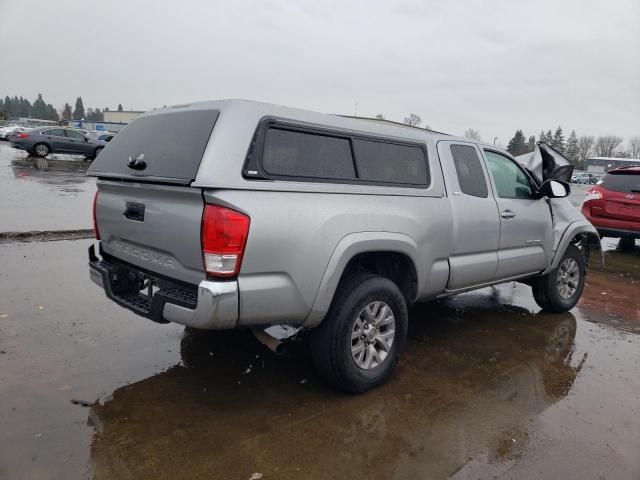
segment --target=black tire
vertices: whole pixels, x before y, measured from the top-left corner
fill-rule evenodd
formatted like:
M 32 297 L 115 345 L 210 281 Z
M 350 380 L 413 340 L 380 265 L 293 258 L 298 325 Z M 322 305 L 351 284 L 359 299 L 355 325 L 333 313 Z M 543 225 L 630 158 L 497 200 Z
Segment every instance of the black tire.
M 32 151 L 33 149 L 33 155 L 37 157 L 43 158 L 50 154 L 51 152 L 50 148 L 47 144 L 43 143 L 38 143 L 33 146 Z
M 91 155 L 85 156 L 84 161 L 93 160 L 98 156 L 103 149 L 103 147 L 97 147 L 95 150 L 93 155 Z
M 558 267 L 553 270 L 548 274 L 535 280 L 532 285 L 533 296 L 537 304 L 544 310 L 549 312 L 560 313 L 566 312 L 570 310 L 576 305 L 582 294 L 584 288 L 586 273 L 586 263 L 583 253 L 574 245 L 569 245 L 562 258 Z M 567 274 L 567 270 L 562 266 L 572 265 L 572 259 L 577 266 L 577 278 Z M 566 296 L 569 291 L 570 295 Z
M 325 319 L 311 334 L 311 349 L 313 362 L 320 376 L 336 388 L 353 393 L 365 392 L 385 382 L 392 374 L 406 339 L 408 324 L 408 313 L 406 299 L 396 284 L 389 279 L 368 273 L 359 273 L 341 282 L 334 297 L 333 302 Z M 352 334 L 357 320 L 364 320 L 364 309 L 376 302 L 384 302 L 391 311 L 395 322 L 395 332 L 390 348 L 384 352 L 385 356 L 378 365 L 362 368 L 357 364 L 352 351 Z M 378 326 L 376 331 L 384 332 L 384 326 Z M 373 345 L 382 346 L 377 340 L 373 340 Z M 368 354 L 363 352 L 362 359 Z M 355 342 L 361 342 L 356 337 Z
M 623 251 L 630 252 L 628 251 L 633 251 L 635 248 L 635 238 L 631 237 L 621 237 L 619 241 L 618 248 Z

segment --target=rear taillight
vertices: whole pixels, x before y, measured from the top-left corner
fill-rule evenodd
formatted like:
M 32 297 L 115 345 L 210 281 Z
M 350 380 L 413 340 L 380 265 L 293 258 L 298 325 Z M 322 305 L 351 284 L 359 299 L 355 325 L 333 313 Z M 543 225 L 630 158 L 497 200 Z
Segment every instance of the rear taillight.
M 25 133 L 20 133 L 16 135 L 16 138 L 22 138 L 20 139 L 28 138 L 29 136 L 29 134 Z
M 93 222 L 94 235 L 96 240 L 100 240 L 100 236 L 97 223 L 97 219 L 96 212 L 98 196 L 98 191 L 96 191 L 94 195 L 93 202 L 92 210 Z
M 599 200 L 603 198 L 602 192 L 598 189 L 596 188 L 592 188 L 586 192 L 585 197 L 583 201 L 583 204 L 590 201 L 595 200 Z
M 250 218 L 245 214 L 217 205 L 206 205 L 203 214 L 201 230 L 201 237 L 204 266 L 207 273 L 213 276 L 226 277 L 236 276 L 239 272 L 250 226 Z

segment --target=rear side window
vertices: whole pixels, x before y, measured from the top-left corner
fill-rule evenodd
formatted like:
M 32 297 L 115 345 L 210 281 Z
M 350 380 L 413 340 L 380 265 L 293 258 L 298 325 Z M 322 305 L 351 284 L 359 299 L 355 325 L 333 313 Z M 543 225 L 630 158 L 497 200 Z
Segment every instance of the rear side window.
M 473 196 L 485 198 L 488 197 L 488 189 L 483 169 L 475 147 L 464 145 L 451 145 L 450 149 L 454 163 L 460 187 L 463 193 Z
M 275 178 L 303 181 L 324 181 L 324 183 L 362 183 L 393 186 L 398 185 L 419 188 L 426 188 L 430 182 L 426 151 L 421 145 L 379 138 L 370 138 L 348 132 L 323 130 L 317 128 L 278 123 L 272 119 L 265 119 L 259 128 L 247 156 L 244 169 L 244 177 L 266 179 Z
M 54 136 L 64 137 L 66 135 L 65 134 L 63 129 L 51 129 L 42 132 L 43 135 Z
M 367 181 L 385 183 L 394 183 L 418 185 L 426 185 L 428 182 L 425 157 L 424 152 L 420 147 L 407 145 L 397 144 L 380 141 L 366 140 L 355 138 L 353 143 L 358 174 L 358 178 Z
M 274 128 L 268 128 L 266 132 L 262 163 L 264 169 L 268 174 L 285 176 L 336 179 L 355 179 L 355 173 L 349 139 Z
M 148 115 L 136 119 L 119 132 L 110 142 L 92 164 L 88 173 L 95 176 L 122 178 L 134 178 L 138 180 L 152 180 L 156 179 L 167 183 L 188 184 L 194 180 L 214 126 L 219 114 L 218 110 L 180 110 L 176 109 Z M 130 159 L 139 159 L 145 161 L 145 169 L 133 169 L 128 166 Z
M 600 186 L 608 190 L 625 193 L 640 193 L 640 174 L 622 173 L 615 174 L 609 174 L 605 175 Z

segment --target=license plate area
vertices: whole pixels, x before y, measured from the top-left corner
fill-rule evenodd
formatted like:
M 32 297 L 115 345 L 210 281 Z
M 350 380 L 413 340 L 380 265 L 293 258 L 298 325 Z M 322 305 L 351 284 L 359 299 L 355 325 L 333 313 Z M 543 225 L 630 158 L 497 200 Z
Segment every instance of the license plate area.
M 624 204 L 624 203 L 608 201 L 606 205 L 606 211 L 610 214 L 633 219 L 640 219 L 640 205 L 630 204 Z

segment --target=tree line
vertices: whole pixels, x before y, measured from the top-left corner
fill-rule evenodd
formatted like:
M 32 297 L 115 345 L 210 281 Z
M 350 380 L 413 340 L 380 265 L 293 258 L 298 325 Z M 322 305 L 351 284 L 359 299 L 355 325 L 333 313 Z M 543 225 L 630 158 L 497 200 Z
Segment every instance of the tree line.
M 542 130 L 538 136 L 537 140 L 551 146 L 560 152 L 576 166 L 585 167 L 586 160 L 592 156 L 603 157 L 628 158 L 640 158 L 640 136 L 631 137 L 626 148 L 622 137 L 614 135 L 597 136 L 578 136 L 574 129 L 566 138 L 562 127 L 558 126 L 554 132 L 550 129 L 546 131 Z M 536 135 L 527 137 L 522 129 L 518 129 L 508 143 L 507 151 L 515 156 L 525 154 L 533 151 L 536 143 Z M 463 136 L 477 140 L 481 139 L 478 130 L 468 129 Z
M 50 103 L 45 102 L 41 93 L 39 93 L 36 100 L 31 103 L 26 98 L 16 96 L 12 97 L 6 95 L 3 100 L 0 96 L 0 118 L 10 119 L 13 118 L 30 118 L 55 121 L 66 120 L 104 121 L 104 112 L 109 110 L 108 106 L 104 109 L 96 108 L 89 108 L 85 110 L 82 97 L 77 97 L 73 110 L 69 103 L 65 103 L 63 107 L 59 111 Z M 118 112 L 123 110 L 122 105 L 118 104 Z

